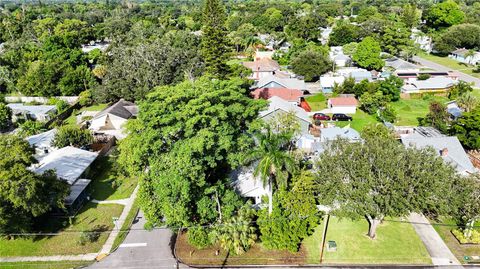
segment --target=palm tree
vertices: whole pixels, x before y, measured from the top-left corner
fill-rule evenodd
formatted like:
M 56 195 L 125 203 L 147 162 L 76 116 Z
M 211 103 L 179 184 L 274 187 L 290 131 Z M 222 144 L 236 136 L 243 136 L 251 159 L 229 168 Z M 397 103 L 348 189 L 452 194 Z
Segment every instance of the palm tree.
M 457 101 L 459 107 L 461 107 L 466 112 L 470 112 L 480 104 L 480 102 L 477 97 L 476 97 L 469 92 L 460 96 Z
M 291 138 L 288 134 L 282 133 L 273 133 L 269 127 L 264 132 L 260 132 L 255 135 L 256 146 L 247 156 L 246 161 L 249 162 L 257 161 L 254 173 L 255 178 L 259 176 L 263 183 L 264 187 L 268 185 L 269 187 L 269 214 L 271 214 L 273 209 L 273 187 L 278 185 L 287 186 L 288 175 L 285 171 L 293 173 L 295 169 L 295 161 L 285 149 L 288 147 Z
M 216 229 L 214 233 L 217 238 L 220 245 L 223 249 L 236 255 L 244 252 L 250 248 L 255 242 L 257 238 L 255 226 L 254 228 L 251 224 L 251 219 L 247 219 L 241 213 L 240 215 L 233 217 L 227 222 Z

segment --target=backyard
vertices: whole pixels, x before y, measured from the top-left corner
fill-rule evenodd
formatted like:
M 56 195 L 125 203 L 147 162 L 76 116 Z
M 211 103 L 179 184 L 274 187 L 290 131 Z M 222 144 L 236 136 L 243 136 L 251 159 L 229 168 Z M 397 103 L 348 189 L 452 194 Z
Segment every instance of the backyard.
M 107 205 L 101 205 L 90 202 L 89 201 L 74 218 L 46 216 L 38 222 L 43 224 L 36 228 L 36 231 L 46 233 L 53 233 L 56 235 L 44 236 L 31 236 L 19 237 L 11 240 L 4 238 L 0 239 L 0 257 L 11 256 L 38 256 L 57 255 L 80 254 L 98 252 L 107 238 L 109 233 L 104 231 L 110 231 L 114 226 L 112 219 L 114 217 L 119 217 L 123 209 L 122 205 L 111 204 Z M 79 243 L 82 231 L 98 231 L 99 236 L 94 242 L 87 242 L 83 245 Z
M 426 116 L 429 111 L 429 106 L 430 102 L 434 101 L 438 101 L 444 103 L 448 101 L 447 97 L 433 96 L 425 96 L 424 98 L 420 98 L 402 99 L 396 102 L 392 102 L 391 105 L 396 112 L 397 118 L 395 125 L 404 126 L 418 126 L 419 124 L 418 119 Z
M 430 264 L 431 260 L 426 249 L 413 228 L 409 223 L 390 219 L 385 220 L 377 229 L 377 237 L 373 240 L 366 236 L 368 229 L 368 222 L 364 219 L 356 221 L 332 217 L 329 222 L 327 234 L 326 238 L 327 242 L 331 240 L 335 241 L 338 249 L 334 252 L 324 252 L 324 263 L 331 264 L 345 263 L 366 264 Z
M 451 231 L 457 228 L 454 220 L 447 218 L 441 218 L 437 221 L 431 219 L 430 221 L 437 232 L 452 252 L 460 262 L 465 262 L 464 256 L 480 256 L 480 244 L 460 244 Z M 434 223 L 442 223 L 440 224 L 436 224 Z M 478 226 L 478 223 L 475 225 Z
M 66 119 L 65 118 L 64 124 L 67 125 L 76 125 L 77 123 L 76 119 L 77 115 L 78 115 L 84 111 L 100 111 L 104 109 L 109 105 L 107 104 L 96 104 L 98 105 L 87 106 L 89 107 L 84 107 L 79 110 L 73 112 L 71 116 Z

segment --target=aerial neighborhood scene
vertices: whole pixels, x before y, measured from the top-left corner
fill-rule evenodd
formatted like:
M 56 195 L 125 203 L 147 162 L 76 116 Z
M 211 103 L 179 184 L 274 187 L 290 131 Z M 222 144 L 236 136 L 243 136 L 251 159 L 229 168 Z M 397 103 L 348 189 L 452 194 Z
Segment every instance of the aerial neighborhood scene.
M 294 268 L 298 267 L 379 268 L 480 268 L 480 0 L 49 0 L 0 0 L 0 268 L 118 268 Z

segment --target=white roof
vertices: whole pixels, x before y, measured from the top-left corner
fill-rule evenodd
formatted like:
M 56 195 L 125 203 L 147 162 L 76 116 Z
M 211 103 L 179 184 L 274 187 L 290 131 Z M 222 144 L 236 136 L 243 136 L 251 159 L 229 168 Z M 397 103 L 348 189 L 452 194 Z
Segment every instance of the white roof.
M 254 164 L 247 167 L 242 167 L 238 169 L 233 171 L 230 175 L 232 182 L 232 186 L 241 196 L 246 197 L 259 197 L 268 194 L 269 190 L 269 186 L 263 186 L 263 183 L 260 178 L 254 176 L 254 166 L 257 164 Z
M 53 129 L 39 134 L 28 137 L 26 139 L 30 145 L 35 147 L 38 148 L 50 148 L 52 145 L 53 140 L 57 131 L 56 129 Z
M 258 81 L 256 88 L 261 88 L 270 83 L 270 82 L 274 82 L 283 86 L 286 88 L 291 89 L 306 90 L 306 85 L 304 81 L 305 80 L 301 80 L 294 78 L 281 78 L 273 75 L 269 75 L 262 78 Z
M 336 83 L 340 85 L 345 81 L 345 77 L 341 76 L 335 77 L 324 76 L 326 77 L 320 77 L 320 84 L 322 88 L 330 88 L 334 86 L 335 84 Z
M 271 97 L 267 100 L 269 101 L 269 105 L 268 109 L 260 112 L 260 117 L 262 118 L 273 112 L 277 110 L 281 110 L 287 112 L 294 112 L 297 117 L 307 122 L 310 122 L 310 118 L 307 113 L 304 109 L 281 98 L 276 96 Z
M 322 141 L 328 141 L 340 138 L 348 139 L 350 141 L 356 141 L 360 140 L 360 136 L 359 132 L 351 128 L 347 127 L 339 128 L 341 127 L 332 127 L 328 128 L 322 128 L 320 131 L 320 135 L 322 139 Z
M 456 81 L 451 78 L 447 77 L 437 76 L 436 77 L 432 77 L 428 79 L 424 80 L 413 79 L 408 82 L 404 87 L 405 90 L 410 90 L 417 89 L 415 90 L 434 89 L 443 89 L 451 87 L 456 84 Z
M 21 103 L 11 103 L 6 105 L 15 111 L 23 111 L 33 115 L 46 114 L 52 111 L 56 110 L 56 106 L 52 105 L 25 105 Z
M 41 174 L 48 170 L 55 170 L 57 177 L 66 181 L 71 185 L 79 178 L 97 157 L 99 153 L 92 152 L 69 146 L 54 151 L 42 159 L 42 160 L 39 164 L 39 166 L 33 169 L 35 173 Z

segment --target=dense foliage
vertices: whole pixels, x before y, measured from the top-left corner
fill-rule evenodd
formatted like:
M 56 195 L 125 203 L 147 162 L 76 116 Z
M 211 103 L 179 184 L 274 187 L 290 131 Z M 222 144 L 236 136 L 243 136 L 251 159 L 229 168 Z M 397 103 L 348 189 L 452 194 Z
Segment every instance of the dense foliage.
M 80 148 L 90 145 L 93 141 L 93 137 L 89 129 L 81 129 L 76 126 L 66 125 L 68 126 L 63 126 L 58 129 L 54 137 L 52 145 L 58 148 L 62 148 L 68 146 L 72 146 Z
M 53 208 L 63 208 L 64 199 L 69 191 L 68 184 L 63 181 L 57 179 L 55 175 L 49 171 L 42 175 L 38 175 L 28 169 L 30 165 L 36 162 L 33 157 L 34 151 L 26 141 L 16 136 L 10 135 L 0 135 L 0 227 L 0 233 L 14 233 L 30 231 L 32 229 L 33 219 L 48 212 Z

